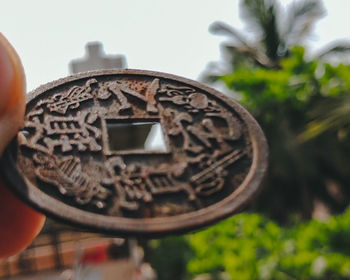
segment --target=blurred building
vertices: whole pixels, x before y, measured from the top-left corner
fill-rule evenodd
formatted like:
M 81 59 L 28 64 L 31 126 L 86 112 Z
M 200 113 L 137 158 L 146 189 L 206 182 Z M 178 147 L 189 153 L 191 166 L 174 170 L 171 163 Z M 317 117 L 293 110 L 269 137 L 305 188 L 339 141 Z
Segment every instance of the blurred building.
M 38 236 L 28 249 L 17 255 L 6 259 L 0 260 L 0 279 L 25 280 L 115 280 L 117 275 L 126 280 L 131 279 L 135 269 L 134 261 L 130 258 L 129 251 L 129 245 L 125 239 L 107 237 L 100 235 L 88 233 L 62 230 L 64 227 L 59 231 L 60 225 L 56 223 L 55 228 L 59 230 L 56 234 L 43 233 Z
M 89 42 L 86 46 L 86 53 L 85 57 L 77 59 L 72 60 L 69 64 L 69 69 L 71 74 L 93 70 L 103 69 L 126 68 L 127 66 L 126 60 L 125 56 L 121 55 L 107 55 L 104 53 L 103 46 L 100 42 Z

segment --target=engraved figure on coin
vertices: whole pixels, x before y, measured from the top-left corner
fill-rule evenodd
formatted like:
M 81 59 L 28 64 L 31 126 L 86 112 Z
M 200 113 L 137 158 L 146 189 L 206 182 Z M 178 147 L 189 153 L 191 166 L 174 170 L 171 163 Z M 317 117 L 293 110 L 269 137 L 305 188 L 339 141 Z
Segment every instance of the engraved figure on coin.
M 239 140 L 242 135 L 242 127 L 238 120 L 224 108 L 218 105 L 214 100 L 210 100 L 205 94 L 198 92 L 194 89 L 186 87 L 179 87 L 167 86 L 159 92 L 163 94 L 159 99 L 164 107 L 164 116 L 169 119 L 173 119 L 173 123 L 169 131 L 169 135 L 181 135 L 183 140 L 183 147 L 185 150 L 195 154 L 204 153 L 209 149 L 210 154 L 214 151 L 214 159 L 217 155 L 230 152 L 232 148 L 228 142 Z M 215 126 L 215 119 L 221 119 L 225 124 L 220 129 Z M 176 106 L 185 108 L 186 112 L 179 111 L 173 107 L 166 107 L 169 103 Z
M 186 87 L 166 86 L 160 90 L 161 95 L 159 99 L 163 107 L 164 116 L 173 120 L 170 126 L 168 133 L 173 136 L 181 135 L 183 143 L 184 150 L 188 151 L 187 156 L 189 166 L 198 166 L 202 171 L 193 175 L 189 180 L 196 194 L 200 196 L 209 196 L 220 191 L 224 186 L 227 173 L 226 168 L 233 164 L 246 155 L 245 151 L 231 146 L 231 142 L 238 141 L 242 136 L 242 127 L 239 121 L 231 113 L 204 94 L 199 92 L 192 88 Z M 214 124 L 216 120 L 223 122 L 222 127 L 218 127 Z M 185 108 L 185 112 L 176 110 L 173 106 Z M 170 108 L 167 104 L 173 105 Z
M 88 149 L 92 151 L 99 151 L 103 148 L 95 141 L 101 138 L 101 133 L 100 129 L 92 125 L 97 119 L 99 115 L 87 111 L 83 112 L 78 112 L 76 116 L 70 116 L 66 117 L 49 115 L 44 115 L 42 123 L 37 116 L 25 122 L 25 130 L 29 130 L 34 127 L 35 132 L 33 136 L 21 140 L 21 145 L 27 146 L 44 152 L 51 153 L 53 152 L 55 147 L 60 146 L 62 152 L 68 152 L 72 150 L 75 145 L 79 151 L 84 151 Z
M 93 99 L 92 86 L 98 83 L 96 79 L 89 79 L 84 86 L 74 86 L 70 88 L 67 92 L 54 94 L 53 96 L 48 99 L 42 101 L 38 103 L 39 106 L 45 104 L 50 112 L 56 112 L 60 114 L 65 115 L 68 109 L 75 109 L 79 108 L 80 104 L 86 101 Z
M 127 87 L 118 81 L 109 82 L 104 85 L 104 89 L 112 92 L 117 99 L 120 105 L 119 112 L 125 111 L 132 110 L 133 107 L 126 96 L 130 96 L 136 98 L 143 103 L 146 104 L 146 112 L 152 114 L 158 114 L 158 107 L 157 109 L 156 104 L 155 96 L 159 87 L 159 78 L 155 78 L 147 88 L 145 95 L 140 94 L 140 93 L 132 89 Z
M 184 163 L 179 163 L 170 165 L 165 163 L 156 168 L 132 164 L 126 165 L 120 156 L 109 158 L 105 164 L 110 176 L 103 181 L 103 183 L 113 185 L 117 195 L 114 197 L 113 206 L 110 210 L 111 213 L 119 213 L 122 209 L 131 210 L 138 210 L 140 206 L 139 202 L 150 203 L 154 202 L 154 196 L 157 196 L 167 194 L 173 194 L 181 192 L 186 194 L 189 201 L 193 202 L 198 206 L 200 203 L 191 185 L 186 182 L 183 182 L 179 179 L 183 174 L 188 166 Z
M 35 170 L 36 176 L 41 180 L 56 186 L 61 194 L 69 196 L 73 196 L 76 202 L 81 205 L 85 205 L 91 203 L 100 208 L 104 208 L 105 204 L 104 200 L 110 195 L 110 191 L 101 185 L 98 178 L 101 174 L 91 174 L 91 171 L 94 171 L 94 167 L 90 169 L 90 174 L 86 174 L 82 169 L 82 165 L 80 159 L 72 156 L 61 157 L 57 157 L 42 153 L 34 153 L 34 161 L 39 165 Z

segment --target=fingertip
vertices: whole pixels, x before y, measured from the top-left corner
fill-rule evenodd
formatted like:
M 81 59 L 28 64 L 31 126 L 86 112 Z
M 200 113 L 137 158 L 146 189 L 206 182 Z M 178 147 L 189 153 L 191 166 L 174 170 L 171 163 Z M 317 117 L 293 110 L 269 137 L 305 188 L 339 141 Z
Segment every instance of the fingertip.
M 25 107 L 25 78 L 23 68 L 20 60 L 15 50 L 5 37 L 0 32 L 0 137 L 0 156 L 4 148 L 17 132 L 20 127 L 22 126 Z

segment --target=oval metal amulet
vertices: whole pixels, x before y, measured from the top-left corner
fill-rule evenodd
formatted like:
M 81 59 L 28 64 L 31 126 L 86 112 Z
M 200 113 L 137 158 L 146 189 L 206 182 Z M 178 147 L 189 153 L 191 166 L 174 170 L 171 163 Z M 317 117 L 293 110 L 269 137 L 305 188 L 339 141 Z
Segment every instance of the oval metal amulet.
M 236 213 L 258 192 L 267 167 L 267 145 L 264 135 L 253 117 L 240 105 L 222 94 L 197 82 L 168 74 L 138 70 L 105 70 L 78 74 L 44 85 L 29 94 L 25 118 L 25 126 L 18 134 L 17 138 L 7 149 L 1 162 L 3 176 L 14 192 L 35 208 L 52 217 L 90 230 L 122 236 L 140 235 L 154 237 L 185 232 L 205 226 Z

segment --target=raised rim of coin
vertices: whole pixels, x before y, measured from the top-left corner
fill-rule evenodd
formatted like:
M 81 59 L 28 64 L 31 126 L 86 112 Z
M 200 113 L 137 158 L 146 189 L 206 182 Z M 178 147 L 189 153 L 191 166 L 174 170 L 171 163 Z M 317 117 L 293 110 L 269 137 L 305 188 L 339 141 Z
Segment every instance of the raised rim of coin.
M 192 212 L 173 216 L 148 218 L 134 218 L 105 216 L 100 214 L 84 211 L 66 204 L 46 194 L 21 175 L 16 166 L 16 158 L 17 140 L 13 141 L 6 150 L 0 162 L 1 172 L 6 181 L 17 195 L 33 207 L 46 215 L 73 225 L 99 232 L 123 236 L 139 236 L 158 237 L 178 233 L 183 233 L 209 225 L 240 211 L 258 192 L 267 169 L 268 155 L 268 147 L 263 132 L 255 120 L 241 105 L 219 92 L 198 82 L 174 75 L 159 72 L 139 70 L 124 69 L 122 70 L 109 70 L 91 71 L 74 75 L 49 83 L 38 88 L 28 95 L 27 104 L 42 93 L 67 83 L 86 78 L 110 75 L 131 75 L 162 78 L 186 84 L 210 94 L 221 100 L 237 113 L 247 127 L 252 148 L 252 163 L 249 171 L 242 183 L 234 192 L 215 204 Z

